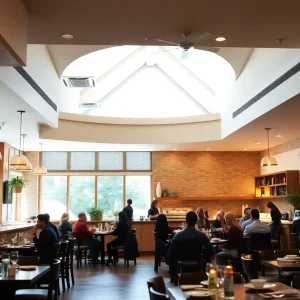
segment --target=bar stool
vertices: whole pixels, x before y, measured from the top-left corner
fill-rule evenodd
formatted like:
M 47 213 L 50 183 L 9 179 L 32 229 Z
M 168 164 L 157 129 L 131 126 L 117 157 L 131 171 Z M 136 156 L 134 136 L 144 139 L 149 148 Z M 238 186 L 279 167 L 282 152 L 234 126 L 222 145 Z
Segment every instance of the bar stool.
M 74 238 L 76 239 L 76 243 L 74 245 L 74 252 L 76 256 L 77 264 L 77 269 L 79 269 L 79 266 L 82 266 L 82 259 L 86 260 L 85 261 L 85 266 L 87 263 L 87 251 L 92 248 L 91 247 L 86 245 L 82 245 L 77 232 L 68 232 L 68 237 L 70 238 Z

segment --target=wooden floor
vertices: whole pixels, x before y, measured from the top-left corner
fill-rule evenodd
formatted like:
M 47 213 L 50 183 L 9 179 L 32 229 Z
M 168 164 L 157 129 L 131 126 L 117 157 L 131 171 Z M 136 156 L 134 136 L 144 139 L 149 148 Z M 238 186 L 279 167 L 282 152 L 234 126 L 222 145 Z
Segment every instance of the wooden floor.
M 168 267 L 164 264 L 160 267 L 160 271 L 157 273 L 153 272 L 154 256 L 142 256 L 137 259 L 137 266 L 134 266 L 133 262 L 130 262 L 130 268 L 125 268 L 123 264 L 123 258 L 121 261 L 116 267 L 112 266 L 106 266 L 98 265 L 94 267 L 91 265 L 82 266 L 79 270 L 75 270 L 75 285 L 60 296 L 59 300 L 93 300 L 97 299 L 118 300 L 122 299 L 127 300 L 149 300 L 149 296 L 147 286 L 147 280 L 152 277 L 159 275 L 164 276 L 166 284 L 169 287 Z

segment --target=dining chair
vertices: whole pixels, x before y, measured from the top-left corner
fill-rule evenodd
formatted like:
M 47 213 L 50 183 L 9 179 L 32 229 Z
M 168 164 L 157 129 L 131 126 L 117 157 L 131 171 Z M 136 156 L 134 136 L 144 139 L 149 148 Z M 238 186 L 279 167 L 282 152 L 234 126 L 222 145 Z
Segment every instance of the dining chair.
M 205 272 L 191 272 L 187 273 L 179 273 L 178 276 L 178 281 L 179 285 L 187 284 L 188 285 L 195 285 L 200 284 L 201 281 L 203 281 L 207 280 L 207 276 Z
M 295 275 L 292 282 L 292 287 L 297 289 L 300 290 L 300 275 Z
M 169 245 L 169 243 L 164 243 L 164 241 L 158 239 L 157 236 L 157 232 L 153 231 L 155 243 L 155 247 L 154 264 L 154 271 L 157 272 L 158 272 L 158 267 L 161 266 L 161 262 L 166 262 L 165 256 L 166 257 Z
M 300 250 L 298 249 L 285 249 L 283 250 L 274 250 L 274 258 L 276 259 L 278 258 L 282 258 L 286 256 L 287 255 L 299 255 Z
M 67 284 L 69 281 L 69 270 L 67 262 L 68 254 L 69 241 L 62 241 L 61 243 L 60 252 L 60 256 L 59 254 L 60 260 L 60 275 L 63 291 L 64 293 L 66 289 L 65 281 L 66 282 L 67 280 Z M 69 287 L 70 284 L 68 284 L 68 287 Z
M 274 255 L 274 251 L 270 249 L 266 250 L 259 250 L 258 252 L 259 264 L 262 275 L 263 276 L 265 276 L 265 272 L 266 268 L 262 263 L 263 260 L 273 260 L 275 259 Z
M 251 233 L 250 236 L 250 246 L 252 253 L 256 250 L 264 250 L 271 249 L 271 234 L 269 233 Z
M 250 255 L 245 255 L 241 257 L 242 263 L 245 279 L 246 282 L 248 282 L 253 279 L 258 279 L 258 270 L 257 263 L 255 259 L 252 254 L 248 254 Z
M 87 258 L 88 256 L 87 251 L 92 248 L 91 247 L 87 245 L 82 245 L 77 232 L 68 232 L 68 237 L 71 238 L 75 238 L 76 240 L 75 244 L 74 245 L 74 252 L 76 257 L 77 263 L 77 269 L 82 266 L 82 259 L 86 260 L 85 261 L 85 266 L 87 263 Z
M 151 287 L 149 291 L 150 293 L 150 299 L 153 300 L 159 300 L 170 299 L 169 295 L 163 294 L 156 291 L 152 288 Z
M 299 244 L 300 238 L 300 234 L 298 233 L 291 233 L 291 248 L 294 249 L 299 249 L 300 247 L 299 248 L 300 242 Z
M 272 249 L 276 250 L 280 250 L 281 248 L 281 237 L 282 229 L 283 227 L 281 226 L 280 225 L 276 234 L 275 238 L 271 239 L 271 245 Z
M 155 276 L 157 277 L 150 278 L 147 282 L 148 289 L 150 297 L 151 299 L 150 288 L 152 288 L 156 291 L 163 294 L 166 294 L 166 287 L 162 276 Z
M 54 260 L 50 267 L 49 276 L 47 277 L 48 281 L 48 288 L 46 289 L 21 289 L 16 291 L 15 294 L 15 300 L 46 300 L 44 299 L 51 300 L 56 300 L 58 297 L 58 285 L 60 266 L 60 261 L 58 260 Z
M 68 250 L 68 254 L 66 263 L 68 267 L 68 270 L 71 276 L 72 285 L 76 284 L 75 283 L 74 278 L 74 267 L 73 269 L 74 261 L 74 245 L 76 241 L 76 239 L 74 238 L 68 238 L 69 244 Z M 67 285 L 69 289 L 70 287 L 70 282 L 67 277 Z

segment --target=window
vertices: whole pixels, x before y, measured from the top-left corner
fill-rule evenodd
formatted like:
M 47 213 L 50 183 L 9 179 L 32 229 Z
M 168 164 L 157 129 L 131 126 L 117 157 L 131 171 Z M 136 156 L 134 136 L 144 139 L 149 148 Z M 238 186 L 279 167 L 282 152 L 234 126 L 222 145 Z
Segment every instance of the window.
M 151 170 L 151 153 L 149 152 L 127 152 L 126 155 L 126 169 L 129 170 L 133 171 L 138 170 Z
M 78 212 L 86 212 L 88 208 L 95 206 L 95 176 L 70 176 L 70 187 L 69 191 L 70 195 L 70 208 L 69 206 L 70 219 L 78 219 Z
M 61 218 L 62 213 L 66 211 L 67 195 L 67 176 L 42 176 L 41 207 L 41 212 L 49 214 L 51 219 L 56 220 Z
M 42 165 L 48 169 L 46 170 L 67 170 L 67 152 L 43 152 L 42 157 Z
M 109 218 L 113 216 L 112 212 L 115 210 L 121 211 L 123 207 L 123 176 L 98 176 L 98 207 L 104 209 L 104 218 Z
M 146 216 L 148 210 L 150 206 L 151 188 L 151 177 L 149 176 L 126 176 L 126 199 L 131 198 L 133 201 L 132 208 L 133 206 L 133 212 L 134 216 L 138 217 L 141 216 Z
M 99 170 L 123 170 L 123 152 L 99 152 L 99 167 L 98 165 Z
M 95 152 L 71 152 L 71 164 L 70 169 L 73 170 L 94 170 L 95 168 Z

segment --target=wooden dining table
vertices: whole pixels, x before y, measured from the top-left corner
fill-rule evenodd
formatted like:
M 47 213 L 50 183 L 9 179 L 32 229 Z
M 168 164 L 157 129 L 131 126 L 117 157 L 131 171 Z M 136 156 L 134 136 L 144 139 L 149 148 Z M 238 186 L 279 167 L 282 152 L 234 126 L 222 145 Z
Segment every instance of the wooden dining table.
M 274 269 L 280 271 L 300 271 L 300 262 L 283 262 L 275 260 L 263 260 L 262 263 L 263 266 Z
M 234 298 L 238 300 L 261 300 L 265 298 L 263 298 L 257 294 L 257 291 L 246 289 L 243 284 L 235 284 L 234 287 Z M 183 292 L 180 287 L 171 287 L 167 289 L 171 299 L 174 300 L 181 300 L 192 299 Z M 275 287 L 268 290 L 268 292 L 272 292 L 284 290 L 293 290 L 292 288 L 284 284 L 277 282 Z M 224 297 L 221 297 L 218 293 L 215 295 L 204 299 L 208 299 L 215 300 L 224 299 Z M 298 295 L 286 297 L 280 298 L 283 299 L 300 299 L 300 291 L 298 291 Z
M 29 271 L 29 270 L 24 271 L 22 270 L 17 270 L 16 275 L 11 277 L 6 278 L 0 277 L 0 299 L 11 300 L 9 299 L 14 299 L 14 295 L 16 290 L 20 289 L 29 288 L 34 284 L 41 278 L 50 271 L 50 266 L 48 265 L 39 265 L 41 266 L 36 266 L 36 270 Z

